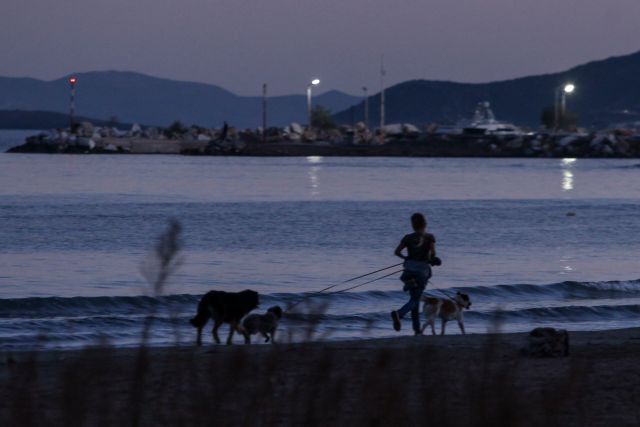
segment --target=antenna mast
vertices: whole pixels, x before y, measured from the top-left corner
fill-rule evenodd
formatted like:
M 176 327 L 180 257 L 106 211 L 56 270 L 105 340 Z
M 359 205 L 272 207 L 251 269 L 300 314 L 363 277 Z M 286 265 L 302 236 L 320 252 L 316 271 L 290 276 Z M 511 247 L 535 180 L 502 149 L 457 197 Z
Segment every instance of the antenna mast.
M 385 134 L 384 130 L 385 122 L 385 81 L 384 81 L 386 73 L 384 66 L 384 53 L 381 57 L 380 77 L 381 85 L 380 108 L 380 143 L 384 145 Z

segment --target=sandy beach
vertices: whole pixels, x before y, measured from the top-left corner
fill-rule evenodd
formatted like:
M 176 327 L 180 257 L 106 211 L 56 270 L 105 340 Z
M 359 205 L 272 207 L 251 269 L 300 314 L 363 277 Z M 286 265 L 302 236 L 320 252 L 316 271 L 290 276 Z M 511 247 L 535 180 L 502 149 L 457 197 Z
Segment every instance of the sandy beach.
M 637 425 L 640 421 L 640 369 L 636 360 L 640 347 L 640 328 L 608 331 L 571 333 L 571 355 L 564 358 L 532 358 L 519 354 L 526 341 L 526 334 L 499 334 L 435 337 L 431 336 L 297 344 L 149 348 L 145 350 L 130 348 L 96 348 L 83 351 L 47 351 L 28 353 L 3 354 L 0 370 L 1 391 L 0 412 L 4 425 L 194 425 L 206 422 L 211 425 L 386 425 L 393 423 L 409 425 L 561 425 L 566 426 Z

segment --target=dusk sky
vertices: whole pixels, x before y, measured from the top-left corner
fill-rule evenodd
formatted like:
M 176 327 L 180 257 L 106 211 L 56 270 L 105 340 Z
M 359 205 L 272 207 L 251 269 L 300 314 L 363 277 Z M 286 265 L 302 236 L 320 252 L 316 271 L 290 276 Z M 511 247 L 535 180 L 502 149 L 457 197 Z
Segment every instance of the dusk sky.
M 373 92 L 379 90 L 379 56 L 384 53 L 389 84 L 417 78 L 480 82 L 562 70 L 581 63 L 640 50 L 640 0 L 222 0 L 2 0 L 0 19 L 0 75 L 55 79 L 71 72 L 111 69 L 137 71 L 156 76 L 216 84 L 242 95 L 258 95 L 262 82 L 268 82 L 272 94 L 301 93 L 312 76 L 322 78 L 322 92 L 333 88 L 359 95 L 364 84 Z

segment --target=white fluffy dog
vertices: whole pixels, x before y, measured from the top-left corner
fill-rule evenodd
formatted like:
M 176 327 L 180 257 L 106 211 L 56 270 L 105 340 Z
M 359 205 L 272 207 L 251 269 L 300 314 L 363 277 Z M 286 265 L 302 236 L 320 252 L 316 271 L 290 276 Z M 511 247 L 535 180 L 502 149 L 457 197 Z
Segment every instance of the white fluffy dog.
M 245 339 L 245 343 L 250 345 L 251 339 L 251 335 L 260 333 L 265 338 L 265 342 L 270 342 L 275 343 L 275 335 L 278 324 L 283 314 L 283 310 L 278 305 L 273 307 L 269 308 L 265 314 L 253 314 L 249 315 L 242 320 L 243 332 Z

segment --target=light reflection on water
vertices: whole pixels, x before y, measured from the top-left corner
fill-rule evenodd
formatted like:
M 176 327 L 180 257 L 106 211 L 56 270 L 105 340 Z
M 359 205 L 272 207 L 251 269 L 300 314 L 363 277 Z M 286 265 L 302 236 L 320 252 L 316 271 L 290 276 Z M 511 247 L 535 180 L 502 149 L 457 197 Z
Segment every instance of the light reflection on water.
M 577 159 L 573 158 L 565 158 L 561 160 L 563 176 L 562 183 L 562 187 L 561 185 L 563 191 L 570 191 L 574 189 L 574 175 L 571 169 Z
M 562 189 L 566 191 L 568 191 L 573 190 L 574 186 L 574 177 L 573 173 L 569 170 L 564 170 L 563 172 Z
M 310 194 L 313 197 L 320 195 L 320 186 L 319 173 L 321 169 L 319 165 L 323 160 L 323 156 L 308 156 L 306 158 L 307 162 L 315 166 L 310 166 L 308 173 L 310 184 L 311 189 Z
M 306 158 L 308 162 L 313 164 L 317 163 L 321 163 L 323 161 L 323 157 L 321 156 L 307 156 Z
M 318 196 L 320 193 L 319 186 L 320 188 L 319 177 L 319 172 L 321 168 L 318 166 L 312 166 L 309 170 L 309 178 L 310 182 L 311 192 L 310 191 L 311 196 Z

